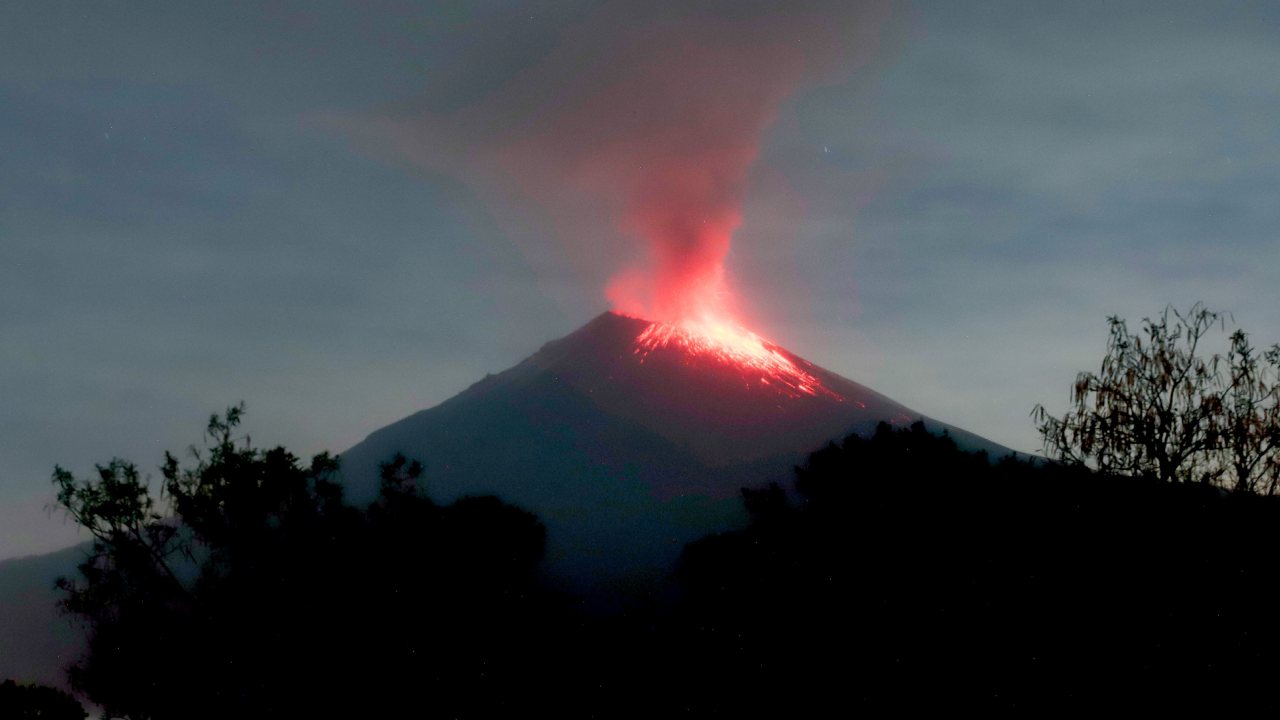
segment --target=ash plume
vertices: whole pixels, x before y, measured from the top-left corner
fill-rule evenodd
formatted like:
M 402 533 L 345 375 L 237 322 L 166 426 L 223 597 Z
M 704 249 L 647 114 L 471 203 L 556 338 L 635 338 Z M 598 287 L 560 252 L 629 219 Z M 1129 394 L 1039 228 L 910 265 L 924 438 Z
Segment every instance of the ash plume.
M 725 271 L 733 234 L 742 221 L 742 203 L 750 169 L 768 129 L 783 104 L 808 85 L 843 78 L 874 51 L 885 3 L 802 2 L 609 3 L 563 31 L 546 56 L 478 101 L 451 111 L 402 114 L 368 124 L 393 141 L 396 153 L 423 168 L 464 179 L 516 236 L 536 271 L 554 275 L 556 265 L 575 267 L 581 279 L 604 282 L 607 298 L 619 312 L 670 322 L 735 317 Z M 533 218 L 546 222 L 559 247 L 552 248 L 518 231 Z

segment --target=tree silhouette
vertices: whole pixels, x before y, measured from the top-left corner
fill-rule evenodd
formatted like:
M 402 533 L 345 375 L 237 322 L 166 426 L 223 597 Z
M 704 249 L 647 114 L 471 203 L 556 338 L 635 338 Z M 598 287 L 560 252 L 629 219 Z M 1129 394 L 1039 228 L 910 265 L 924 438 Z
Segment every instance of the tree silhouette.
M 7 720 L 82 720 L 88 716 L 83 707 L 74 697 L 58 689 L 37 685 L 20 685 L 11 680 L 5 680 L 0 686 L 0 718 Z
M 1145 318 L 1140 332 L 1131 332 L 1123 318 L 1109 317 L 1109 337 L 1099 373 L 1081 372 L 1072 389 L 1070 410 L 1060 418 L 1052 416 L 1041 404 L 1032 410 L 1047 455 L 1061 461 L 1088 465 L 1106 473 L 1155 478 L 1168 482 L 1196 482 L 1240 490 L 1273 493 L 1280 489 L 1280 349 L 1276 346 L 1259 356 L 1242 330 L 1231 333 L 1226 356 L 1205 351 L 1212 330 L 1225 331 L 1227 317 L 1197 304 L 1184 313 L 1169 307 L 1156 319 Z
M 705 538 L 687 547 L 679 572 L 683 595 L 666 636 L 680 708 L 702 716 L 824 716 L 834 709 L 902 714 L 906 711 L 1005 710 L 1028 714 L 1105 706 L 1148 714 L 1159 710 L 1274 711 L 1278 703 L 1268 679 L 1280 668 L 1280 625 L 1266 603 L 1280 588 L 1269 537 L 1280 517 L 1275 499 L 1147 478 L 1107 477 L 1082 467 L 965 453 L 919 424 L 899 430 L 882 424 L 871 438 L 852 437 L 814 453 L 797 472 L 793 494 L 758 490 L 745 497 L 753 518 L 745 530 Z
M 1228 379 L 1222 398 L 1221 446 L 1224 456 L 1221 462 L 1228 468 L 1228 484 L 1232 489 L 1273 495 L 1280 491 L 1280 346 L 1274 346 L 1264 352 L 1260 360 L 1243 331 L 1238 330 L 1232 334 L 1226 360 Z
M 72 684 L 116 718 L 311 717 L 383 716 L 408 708 L 459 716 L 493 716 L 537 692 L 536 656 L 554 629 L 551 619 L 560 597 L 543 589 L 538 573 L 545 531 L 534 516 L 490 498 L 470 498 L 439 506 L 418 490 L 421 465 L 398 457 L 384 467 L 380 498 L 365 510 L 344 503 L 337 459 L 322 453 L 306 464 L 282 448 L 258 449 L 236 435 L 243 408 L 235 407 L 209 421 L 206 447 L 193 451 L 192 467 L 166 454 L 158 497 L 133 464 L 118 459 L 99 467 L 95 478 L 81 480 L 59 467 L 54 475 L 60 505 L 95 537 L 92 550 L 76 580 L 61 580 L 66 609 L 83 621 L 89 634 L 89 653 L 72 670 Z

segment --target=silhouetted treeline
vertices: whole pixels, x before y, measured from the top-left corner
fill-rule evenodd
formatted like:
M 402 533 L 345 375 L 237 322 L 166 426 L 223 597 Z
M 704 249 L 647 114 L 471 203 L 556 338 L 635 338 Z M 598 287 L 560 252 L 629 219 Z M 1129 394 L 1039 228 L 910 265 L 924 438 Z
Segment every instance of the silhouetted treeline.
M 281 448 L 262 451 L 232 437 L 239 410 L 210 422 L 210 444 L 187 469 L 170 456 L 164 468 L 163 496 L 155 497 L 133 466 L 120 460 L 99 468 L 97 479 L 79 480 L 62 470 L 55 474 L 61 504 L 95 536 L 94 551 L 75 580 L 64 580 L 65 608 L 83 621 L 89 634 L 89 653 L 71 669 L 72 684 L 114 718 L 380 718 L 415 710 L 435 717 L 510 717 L 547 689 L 545 666 L 570 622 L 565 599 L 544 588 L 537 574 L 546 530 L 534 516 L 489 497 L 466 498 L 444 507 L 418 491 L 420 465 L 397 458 L 384 467 L 380 498 L 366 509 L 344 503 L 335 460 L 320 454 L 308 466 Z
M 88 716 L 82 705 L 74 697 L 58 689 L 40 685 L 18 684 L 11 680 L 0 681 L 0 719 L 7 720 L 82 720 Z
M 812 455 L 795 479 L 795 501 L 777 487 L 745 494 L 753 520 L 746 531 L 698 541 L 688 548 L 679 575 L 686 594 L 672 625 L 696 709 L 755 713 L 766 707 L 924 708 L 1117 709 L 1275 707 L 1275 676 L 1280 667 L 1280 626 L 1274 606 L 1280 595 L 1280 554 L 1273 538 L 1280 527 L 1280 507 L 1275 498 L 1091 474 L 1088 470 L 1007 459 L 991 465 L 983 455 L 961 453 L 949 438 L 931 435 L 920 425 L 896 431 L 883 424 L 871 439 L 849 438 Z
M 326 455 L 305 466 L 283 450 L 259 451 L 230 440 L 237 416 L 212 422 L 213 449 L 193 468 L 166 465 L 166 491 L 180 524 L 139 499 L 140 487 L 124 465 L 106 466 L 96 482 L 60 476 L 63 503 L 99 537 L 96 555 L 69 589 L 68 608 L 89 621 L 91 652 L 73 676 L 89 697 L 128 717 L 510 717 L 827 716 L 865 709 L 1157 710 L 1273 705 L 1272 678 L 1280 666 L 1280 631 L 1273 607 L 1280 583 L 1274 535 L 1280 523 L 1277 499 L 1198 486 L 1100 476 L 1081 468 L 968 454 L 919 425 L 849 439 L 813 454 L 790 486 L 745 491 L 750 526 L 690 544 L 667 593 L 649 608 L 605 617 L 550 589 L 539 571 L 545 531 L 535 517 L 489 497 L 438 506 L 418 487 L 419 466 L 399 458 L 385 466 L 381 498 L 367 509 L 346 505 Z

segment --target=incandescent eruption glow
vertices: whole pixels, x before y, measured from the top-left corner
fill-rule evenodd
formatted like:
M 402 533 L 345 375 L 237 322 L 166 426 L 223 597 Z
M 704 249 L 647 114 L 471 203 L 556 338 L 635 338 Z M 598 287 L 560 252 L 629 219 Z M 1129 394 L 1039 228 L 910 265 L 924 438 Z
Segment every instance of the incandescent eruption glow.
M 633 352 L 643 362 L 653 352 L 667 349 L 683 351 L 690 359 L 704 358 L 736 367 L 747 381 L 748 387 L 753 383 L 772 388 L 791 397 L 823 397 L 842 402 L 843 397 L 825 387 L 819 379 L 804 369 L 774 344 L 734 323 L 711 318 L 675 322 L 652 322 L 636 339 Z
M 722 0 L 676 3 L 612 0 L 602 3 L 567 27 L 539 60 L 477 95 L 474 102 L 373 122 L 373 131 L 393 137 L 402 155 L 431 170 L 460 175 L 482 197 L 496 198 L 494 217 L 521 247 L 535 273 L 554 279 L 548 293 L 568 287 L 569 308 L 582 304 L 574 283 L 562 283 L 566 263 L 592 286 L 602 281 L 614 312 L 664 324 L 646 339 L 650 350 L 658 343 L 678 343 L 697 353 L 717 355 L 755 369 L 764 382 L 783 385 L 802 395 L 820 394 L 812 376 L 736 320 L 742 316 L 729 289 L 733 238 L 746 219 L 752 172 L 776 120 L 784 119 L 784 147 L 807 145 L 789 105 L 801 93 L 826 82 L 841 82 L 872 55 L 892 8 L 886 0 L 791 0 L 787 3 Z M 564 252 L 547 251 L 548 236 L 565 244 Z

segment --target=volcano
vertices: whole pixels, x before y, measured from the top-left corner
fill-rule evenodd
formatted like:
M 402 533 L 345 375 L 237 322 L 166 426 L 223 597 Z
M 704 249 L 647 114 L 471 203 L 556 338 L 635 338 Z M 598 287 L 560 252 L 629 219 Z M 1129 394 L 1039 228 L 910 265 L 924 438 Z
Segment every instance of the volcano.
M 546 568 L 589 597 L 612 602 L 647 597 L 673 566 L 687 542 L 746 523 L 739 488 L 788 481 L 794 465 L 826 443 L 851 433 L 868 434 L 882 421 L 901 424 L 922 420 L 935 432 L 947 431 L 964 449 L 986 450 L 995 458 L 1010 451 L 971 433 L 934 421 L 741 329 L 676 326 L 606 312 L 504 372 L 486 377 L 449 400 L 380 429 L 339 457 L 350 500 L 362 504 L 377 496 L 378 466 L 398 452 L 425 462 L 425 491 L 441 503 L 466 495 L 492 494 L 535 513 L 548 526 Z M 56 613 L 53 577 L 72 576 L 84 550 L 78 547 L 50 555 L 0 563 L 0 649 L 0 676 L 62 683 L 61 667 L 84 648 L 65 617 Z
M 818 366 L 758 336 L 736 328 L 683 327 L 606 312 L 502 373 L 488 376 L 451 399 L 382 428 L 340 456 L 351 499 L 366 502 L 376 495 L 378 465 L 398 452 L 424 462 L 426 491 L 443 503 L 465 495 L 492 494 L 537 514 L 548 527 L 548 564 L 552 570 L 590 581 L 611 582 L 668 571 L 687 542 L 744 522 L 739 489 L 788 479 L 792 468 L 810 452 L 852 433 L 869 434 L 881 422 L 906 425 L 921 419 L 935 432 L 947 431 L 962 447 L 1004 456 L 1009 450 L 968 432 L 925 417 L 880 394 Z

